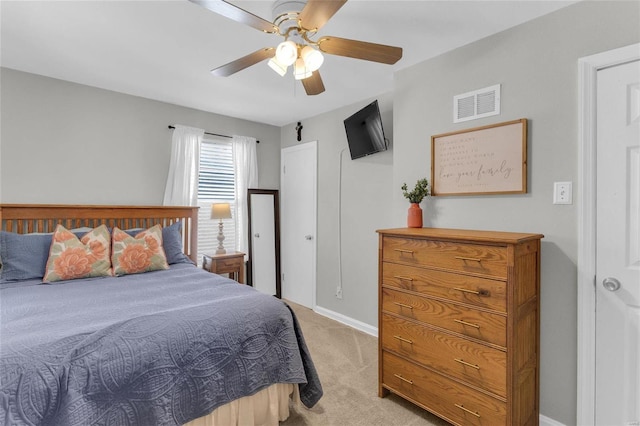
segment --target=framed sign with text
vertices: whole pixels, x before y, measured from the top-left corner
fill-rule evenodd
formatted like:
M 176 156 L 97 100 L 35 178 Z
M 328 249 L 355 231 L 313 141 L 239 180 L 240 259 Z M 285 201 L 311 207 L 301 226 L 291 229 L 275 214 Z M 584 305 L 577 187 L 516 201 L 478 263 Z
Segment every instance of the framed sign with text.
M 467 195 L 521 193 L 527 193 L 527 118 L 433 136 L 431 136 L 431 156 L 432 160 L 431 175 L 431 195 Z

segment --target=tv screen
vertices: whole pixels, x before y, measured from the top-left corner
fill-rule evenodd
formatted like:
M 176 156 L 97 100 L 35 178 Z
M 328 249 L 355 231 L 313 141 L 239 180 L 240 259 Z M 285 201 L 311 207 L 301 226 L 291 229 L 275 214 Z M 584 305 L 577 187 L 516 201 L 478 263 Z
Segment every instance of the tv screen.
M 388 149 L 383 129 L 377 100 L 376 100 L 344 120 L 346 134 L 352 160 Z

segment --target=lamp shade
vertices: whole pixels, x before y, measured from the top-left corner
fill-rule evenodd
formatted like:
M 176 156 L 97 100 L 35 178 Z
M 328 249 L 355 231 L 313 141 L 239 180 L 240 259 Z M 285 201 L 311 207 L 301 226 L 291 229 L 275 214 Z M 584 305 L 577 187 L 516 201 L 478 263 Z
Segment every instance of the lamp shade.
M 296 60 L 298 56 L 298 46 L 292 41 L 288 40 L 281 43 L 277 46 L 275 56 L 280 64 L 287 66 L 292 65 Z
M 312 75 L 312 71 L 308 70 L 303 59 L 302 58 L 298 58 L 295 63 L 294 70 L 294 78 L 297 80 L 301 80 L 309 77 Z
M 281 76 L 283 76 L 286 74 L 287 70 L 288 67 L 282 64 L 278 61 L 276 57 L 272 57 L 268 62 L 269 67 L 272 69 Z
M 324 58 L 321 52 L 317 50 L 312 47 L 307 45 L 302 49 L 301 53 L 301 57 L 303 58 L 306 68 L 311 72 L 315 71 L 319 69 L 323 62 Z
M 227 219 L 232 217 L 231 214 L 230 203 L 213 203 L 211 211 L 211 219 Z

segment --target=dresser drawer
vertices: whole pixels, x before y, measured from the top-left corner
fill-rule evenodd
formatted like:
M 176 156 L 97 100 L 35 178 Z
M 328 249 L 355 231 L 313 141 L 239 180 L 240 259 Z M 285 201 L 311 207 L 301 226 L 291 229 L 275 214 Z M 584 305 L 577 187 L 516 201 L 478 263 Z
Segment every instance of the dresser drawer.
M 507 277 L 507 251 L 506 247 L 446 242 L 442 241 L 385 236 L 383 240 L 383 260 L 385 261 L 448 269 L 455 271 L 486 275 L 503 279 Z
M 382 330 L 382 348 L 395 352 L 419 363 L 504 397 L 506 397 L 506 353 L 500 350 L 488 347 L 463 338 L 443 333 L 407 320 L 383 313 Z
M 382 288 L 382 307 L 383 311 L 389 312 L 447 329 L 461 334 L 501 346 L 506 348 L 506 316 L 472 309 L 467 307 L 418 296 L 387 288 Z
M 434 413 L 457 425 L 468 425 L 497 426 L 506 424 L 506 403 L 491 397 L 389 353 L 383 351 L 382 358 L 383 368 L 382 379 L 384 386 L 398 394 L 421 404 Z
M 408 266 L 383 261 L 382 268 L 382 285 L 391 286 L 405 289 L 431 296 L 452 300 L 502 312 L 506 312 L 506 282 L 477 277 Z

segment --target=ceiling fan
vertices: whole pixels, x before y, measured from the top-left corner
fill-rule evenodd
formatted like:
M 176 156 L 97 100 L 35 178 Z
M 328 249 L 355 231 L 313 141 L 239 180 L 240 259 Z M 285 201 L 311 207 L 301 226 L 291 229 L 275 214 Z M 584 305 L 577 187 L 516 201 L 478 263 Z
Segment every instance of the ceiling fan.
M 189 0 L 192 2 L 228 18 L 267 33 L 281 36 L 285 39 L 276 47 L 263 48 L 231 62 L 211 70 L 213 75 L 226 77 L 269 58 L 269 66 L 281 76 L 285 75 L 289 66 L 293 67 L 294 78 L 301 81 L 308 95 L 316 95 L 326 91 L 319 70 L 324 60 L 323 53 L 394 65 L 402 56 L 403 48 L 330 36 L 321 36 L 313 41 L 317 33 L 338 10 L 345 4 L 347 0 L 309 0 L 305 2 L 300 0 L 279 0 L 274 7 L 274 21 L 270 22 L 223 0 Z

